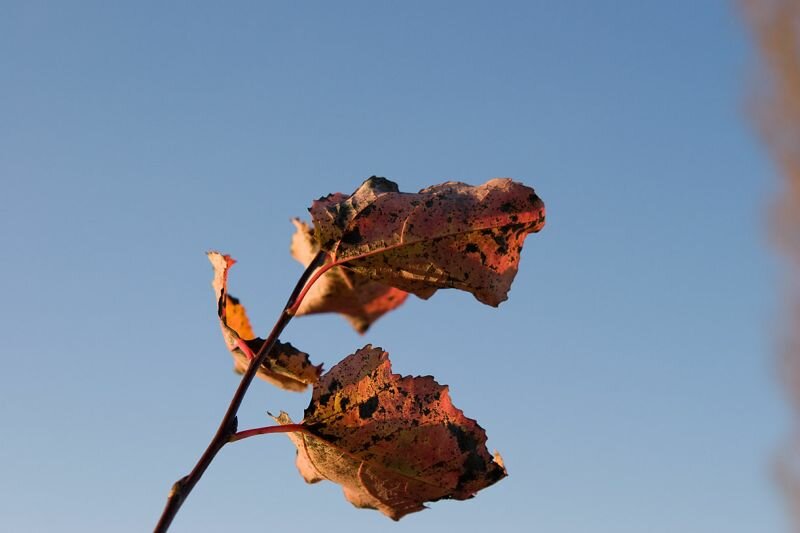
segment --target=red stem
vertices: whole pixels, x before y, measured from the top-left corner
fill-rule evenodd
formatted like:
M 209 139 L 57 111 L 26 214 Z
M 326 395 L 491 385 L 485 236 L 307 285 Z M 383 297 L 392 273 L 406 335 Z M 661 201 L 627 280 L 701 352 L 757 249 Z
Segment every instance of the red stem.
M 378 253 L 383 253 L 390 250 L 404 246 L 406 243 L 399 243 L 351 257 L 341 260 L 335 260 L 335 254 L 330 255 L 332 261 L 324 265 L 318 270 L 314 274 L 309 283 L 305 285 L 293 305 L 288 308 L 287 312 L 292 315 L 296 314 L 303 299 L 313 284 L 326 272 L 330 269 L 336 266 L 341 266 L 353 261 L 374 255 Z M 325 253 L 327 257 L 327 252 L 320 251 L 319 254 Z
M 304 286 L 292 305 L 287 308 L 287 313 L 294 316 L 298 310 L 301 303 L 311 287 L 321 276 L 331 268 L 340 264 L 332 262 L 324 265 L 315 272 L 308 283 Z
M 302 424 L 283 424 L 285 425 L 269 426 L 240 431 L 236 433 L 229 438 L 229 442 L 235 442 L 250 437 L 258 435 L 277 433 L 304 432 L 309 432 L 308 428 Z
M 237 414 L 246 393 L 258 370 L 277 341 L 278 337 L 294 315 L 289 310 L 297 307 L 309 288 L 320 276 L 311 277 L 315 270 L 326 260 L 327 256 L 324 252 L 319 252 L 314 258 L 301 276 L 269 335 L 251 361 L 241 380 L 212 440 L 190 473 L 174 483 L 169 493 L 166 505 L 153 533 L 162 533 L 166 532 L 182 504 L 222 447 L 236 434 L 237 424 Z

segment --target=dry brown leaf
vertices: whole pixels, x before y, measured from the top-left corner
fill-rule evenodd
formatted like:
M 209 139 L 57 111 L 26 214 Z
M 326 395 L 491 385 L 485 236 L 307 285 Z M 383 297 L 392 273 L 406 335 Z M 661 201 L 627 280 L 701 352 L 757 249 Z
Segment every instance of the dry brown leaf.
M 384 178 L 372 177 L 367 180 L 351 195 L 333 194 L 315 201 L 310 209 L 315 228 L 315 238 L 336 264 L 340 264 L 357 273 L 428 299 L 438 288 L 456 288 L 472 292 L 479 301 L 494 306 L 505 300 L 516 273 L 523 242 L 528 233 L 541 231 L 545 221 L 545 205 L 531 188 L 506 178 L 493 179 L 480 186 L 451 182 L 427 188 L 415 194 L 399 192 L 396 184 Z
M 255 336 L 244 308 L 236 298 L 227 294 L 227 278 L 228 270 L 236 261 L 229 256 L 214 252 L 209 252 L 208 257 L 214 268 L 214 278 L 212 284 L 217 301 L 218 314 L 225 342 L 234 360 L 234 370 L 240 374 L 247 370 L 250 361 L 262 346 L 264 340 Z M 258 370 L 257 376 L 283 389 L 294 391 L 304 391 L 308 385 L 318 381 L 322 366 L 314 366 L 310 362 L 307 354 L 296 349 L 291 344 L 278 341 L 270 351 L 265 361 Z
M 287 434 L 297 447 L 297 467 L 309 484 L 326 479 L 342 485 L 346 499 L 358 507 L 376 509 L 395 520 L 425 508 L 424 503 L 449 498 L 461 500 L 470 498 L 478 491 L 507 476 L 500 457 L 493 458 L 485 447 L 486 437 L 484 430 L 451 403 L 447 387 L 439 385 L 431 376 L 414 377 L 392 374 L 388 353 L 368 345 L 344 359 L 323 376 L 314 387 L 312 399 L 303 421 L 308 431 Z M 293 423 L 284 412 L 275 420 L 282 424 Z
M 334 312 L 343 314 L 356 330 L 363 334 L 376 319 L 402 304 L 408 296 L 407 292 L 370 279 L 340 267 L 332 267 L 310 287 L 295 315 L 305 315 L 319 313 Z M 298 219 L 293 219 L 296 230 L 292 238 L 291 255 L 305 267 L 313 260 L 319 249 L 312 230 L 306 223 Z

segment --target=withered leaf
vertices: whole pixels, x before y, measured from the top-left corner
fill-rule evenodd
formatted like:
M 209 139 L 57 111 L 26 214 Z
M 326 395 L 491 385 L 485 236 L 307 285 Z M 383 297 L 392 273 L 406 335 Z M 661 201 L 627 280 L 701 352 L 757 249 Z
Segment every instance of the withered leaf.
M 297 467 L 309 484 L 326 479 L 342 485 L 346 499 L 357 507 L 377 509 L 394 520 L 425 508 L 424 503 L 447 498 L 464 500 L 507 475 L 500 456 L 494 457 L 487 451 L 485 431 L 452 404 L 447 387 L 439 385 L 431 376 L 415 377 L 392 374 L 388 353 L 368 345 L 344 359 L 323 376 L 314 387 L 312 399 L 302 422 L 308 431 L 287 434 L 297 447 Z M 275 420 L 282 424 L 291 424 L 288 414 L 283 413 Z
M 227 280 L 228 270 L 236 261 L 229 256 L 214 252 L 209 252 L 208 257 L 214 268 L 214 278 L 212 284 L 217 301 L 218 314 L 225 343 L 234 359 L 234 370 L 238 373 L 245 372 L 251 360 L 261 347 L 264 340 L 255 336 L 244 308 L 237 299 L 227 293 Z M 317 383 L 322 367 L 311 365 L 307 354 L 296 349 L 291 344 L 278 341 L 270 351 L 265 361 L 258 370 L 257 375 L 266 381 L 286 390 L 303 391 L 310 384 Z
M 349 197 L 338 193 L 316 200 L 310 209 L 315 228 L 315 236 L 322 249 L 330 254 L 334 262 L 360 274 L 428 299 L 438 288 L 457 288 L 471 292 L 479 301 L 494 306 L 505 300 L 516 273 L 523 242 L 528 233 L 541 231 L 545 221 L 545 205 L 531 188 L 506 178 L 493 179 L 478 187 L 452 181 L 427 188 L 415 194 L 399 192 L 396 184 L 384 178 L 370 177 Z
M 367 277 L 340 267 L 334 267 L 326 271 L 324 275 L 312 285 L 296 312 L 297 316 L 319 313 L 334 312 L 343 314 L 356 330 L 363 334 L 376 319 L 402 304 L 408 296 L 407 292 L 373 280 Z M 296 230 L 291 241 L 291 253 L 294 258 L 306 267 L 319 250 L 319 246 L 310 227 L 304 222 L 298 219 L 293 219 Z

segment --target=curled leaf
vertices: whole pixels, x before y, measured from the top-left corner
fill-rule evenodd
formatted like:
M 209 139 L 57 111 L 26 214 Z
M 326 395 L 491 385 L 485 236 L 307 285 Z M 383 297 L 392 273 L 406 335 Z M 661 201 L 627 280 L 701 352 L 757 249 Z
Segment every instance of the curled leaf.
M 217 301 L 217 308 L 224 340 L 234 360 L 234 369 L 238 374 L 246 371 L 250 361 L 262 346 L 264 340 L 255 336 L 244 308 L 238 300 L 227 293 L 227 275 L 229 269 L 236 261 L 228 255 L 223 255 L 217 252 L 209 252 L 208 257 L 214 269 L 214 278 L 212 284 Z M 307 354 L 296 349 L 291 344 L 278 341 L 270 351 L 265 361 L 258 370 L 257 375 L 264 380 L 284 389 L 294 391 L 304 391 L 309 384 L 317 383 L 322 367 L 311 365 Z
M 423 503 L 448 498 L 461 500 L 470 498 L 478 491 L 507 476 L 501 460 L 487 452 L 485 431 L 451 403 L 447 387 L 439 385 L 431 376 L 414 377 L 392 374 L 388 353 L 368 345 L 344 359 L 323 376 L 314 387 L 312 399 L 303 421 L 308 431 L 287 434 L 297 447 L 297 467 L 309 484 L 326 479 L 342 485 L 346 499 L 357 507 L 376 509 L 395 520 L 425 508 Z M 288 414 L 282 413 L 276 420 L 282 424 L 291 424 Z
M 297 316 L 319 313 L 334 312 L 343 314 L 359 333 L 364 333 L 374 321 L 387 312 L 392 310 L 402 304 L 408 296 L 407 292 L 373 280 L 367 277 L 339 267 L 333 267 L 327 271 L 311 288 L 304 298 L 296 313 Z M 310 227 L 300 219 L 293 219 L 296 231 L 292 238 L 291 247 L 292 256 L 306 267 L 319 251 L 319 246 Z
M 315 236 L 322 249 L 329 253 L 335 263 L 343 265 L 355 272 L 425 298 L 429 297 L 439 288 L 457 288 L 471 292 L 479 301 L 494 306 L 505 300 L 516 272 L 524 240 L 528 233 L 541 231 L 545 221 L 545 205 L 531 188 L 506 178 L 493 179 L 478 187 L 452 181 L 424 189 L 415 194 L 399 192 L 396 184 L 384 178 L 370 177 L 350 197 L 338 193 L 315 201 L 310 209 L 315 228 Z

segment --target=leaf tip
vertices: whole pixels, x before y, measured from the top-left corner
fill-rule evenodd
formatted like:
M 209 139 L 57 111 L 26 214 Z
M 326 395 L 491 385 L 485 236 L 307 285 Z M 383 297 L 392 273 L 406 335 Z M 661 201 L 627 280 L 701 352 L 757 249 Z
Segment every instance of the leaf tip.
M 215 250 L 211 250 L 206 252 L 207 257 L 214 267 L 215 269 L 220 268 L 228 268 L 237 262 L 231 257 L 230 255 L 221 253 L 221 252 Z
M 504 475 L 508 476 L 507 471 L 505 467 L 504 461 L 499 451 L 495 449 L 493 452 L 493 459 L 494 463 L 498 465 L 502 470 Z

